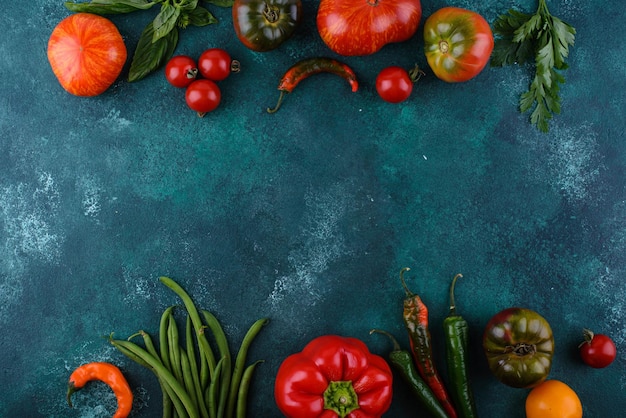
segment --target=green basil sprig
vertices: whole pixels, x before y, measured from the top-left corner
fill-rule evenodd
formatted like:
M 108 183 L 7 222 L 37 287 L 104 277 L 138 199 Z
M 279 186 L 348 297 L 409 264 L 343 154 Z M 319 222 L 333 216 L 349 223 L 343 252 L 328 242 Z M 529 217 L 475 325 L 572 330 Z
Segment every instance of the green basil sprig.
M 122 14 L 148 9 L 157 4 L 161 5 L 160 11 L 157 15 L 143 30 L 134 53 L 128 76 L 128 81 L 132 82 L 140 80 L 159 68 L 172 57 L 179 40 L 179 28 L 184 30 L 188 25 L 197 26 L 204 26 L 217 23 L 217 19 L 205 8 L 199 5 L 199 0 L 92 0 L 84 3 L 65 2 L 65 7 L 71 11 L 76 12 L 94 13 L 99 15 Z M 234 0 L 209 0 L 205 2 L 221 7 L 232 7 Z

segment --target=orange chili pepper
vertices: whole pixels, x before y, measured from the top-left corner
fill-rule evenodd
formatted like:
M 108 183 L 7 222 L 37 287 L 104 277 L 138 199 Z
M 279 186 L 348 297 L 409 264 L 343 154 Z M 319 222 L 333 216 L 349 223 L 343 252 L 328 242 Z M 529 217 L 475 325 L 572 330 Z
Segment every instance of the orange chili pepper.
M 107 384 L 113 391 L 117 399 L 118 407 L 112 418 L 125 418 L 129 415 L 132 408 L 133 394 L 127 381 L 119 368 L 112 364 L 104 362 L 91 362 L 83 365 L 74 370 L 69 379 L 68 385 L 67 400 L 70 407 L 72 407 L 71 396 L 73 393 L 83 388 L 87 382 L 94 380 L 98 380 Z

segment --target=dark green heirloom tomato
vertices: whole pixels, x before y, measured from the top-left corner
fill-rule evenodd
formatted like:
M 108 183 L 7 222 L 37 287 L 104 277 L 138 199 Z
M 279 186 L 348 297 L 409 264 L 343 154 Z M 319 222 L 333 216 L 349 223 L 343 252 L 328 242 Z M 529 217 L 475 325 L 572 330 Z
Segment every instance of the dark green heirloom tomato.
M 249 49 L 260 52 L 269 51 L 276 48 L 291 36 L 300 21 L 302 8 L 300 0 L 235 0 L 232 9 L 234 29 L 239 39 Z
M 503 310 L 492 317 L 486 326 L 483 338 L 483 348 L 491 371 L 499 381 L 507 385 L 517 388 L 527 388 L 535 386 L 545 380 L 550 372 L 554 350 L 554 342 L 552 330 L 547 321 L 538 313 L 529 309 L 515 307 Z

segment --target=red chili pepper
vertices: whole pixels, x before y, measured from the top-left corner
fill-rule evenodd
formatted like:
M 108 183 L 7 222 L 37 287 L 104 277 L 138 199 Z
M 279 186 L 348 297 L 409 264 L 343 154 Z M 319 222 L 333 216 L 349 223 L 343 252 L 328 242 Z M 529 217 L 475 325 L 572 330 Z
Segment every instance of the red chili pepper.
M 103 362 L 92 362 L 81 366 L 74 370 L 69 379 L 68 385 L 67 400 L 70 407 L 72 407 L 71 399 L 71 395 L 75 392 L 83 388 L 87 382 L 94 380 L 99 380 L 107 384 L 113 391 L 117 399 L 118 407 L 112 418 L 125 418 L 131 413 L 133 399 L 133 395 L 129 385 L 119 368 L 112 364 Z
M 318 57 L 301 60 L 288 69 L 281 79 L 278 88 L 280 94 L 277 105 L 273 108 L 267 108 L 268 113 L 275 113 L 279 108 L 285 95 L 292 92 L 299 83 L 306 78 L 312 75 L 325 72 L 335 74 L 343 78 L 349 82 L 353 92 L 358 91 L 358 83 L 354 71 L 347 65 L 337 60 L 323 57 Z
M 275 399 L 278 407 L 286 418 L 380 418 L 388 409 L 392 400 L 392 372 L 386 360 L 370 352 L 365 343 L 355 338 L 327 335 L 313 339 L 301 352 L 289 356 L 282 363 L 277 373 L 275 383 Z
M 433 360 L 431 337 L 428 325 L 428 310 L 426 306 L 418 295 L 412 293 L 408 288 L 404 279 L 404 272 L 409 270 L 409 268 L 405 268 L 401 270 L 400 276 L 406 295 L 403 308 L 403 318 L 409 334 L 411 350 L 418 370 L 423 379 L 425 380 L 448 414 L 450 418 L 457 418 L 457 414 L 452 402 Z

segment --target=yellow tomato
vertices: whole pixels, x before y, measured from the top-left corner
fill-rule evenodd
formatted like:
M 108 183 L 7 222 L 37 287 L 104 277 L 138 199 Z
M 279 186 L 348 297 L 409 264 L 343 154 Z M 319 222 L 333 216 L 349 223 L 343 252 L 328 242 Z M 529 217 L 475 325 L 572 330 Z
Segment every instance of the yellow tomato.
M 566 384 L 557 380 L 547 380 L 532 389 L 527 397 L 525 406 L 527 418 L 581 418 L 583 414 L 581 401 L 575 392 Z

